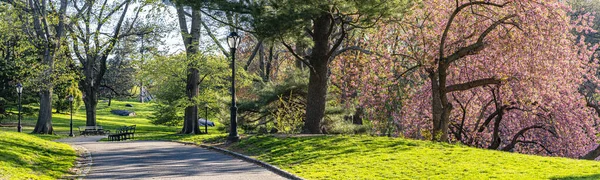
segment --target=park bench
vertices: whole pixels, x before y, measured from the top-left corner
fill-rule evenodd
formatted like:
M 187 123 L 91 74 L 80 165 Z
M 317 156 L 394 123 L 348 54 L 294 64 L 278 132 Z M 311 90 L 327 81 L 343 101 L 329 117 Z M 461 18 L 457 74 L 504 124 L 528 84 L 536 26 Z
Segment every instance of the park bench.
M 111 141 L 120 141 L 129 139 L 133 139 L 134 137 L 136 126 L 137 125 L 134 125 L 130 126 L 124 126 L 117 128 L 114 134 L 110 134 L 108 137 L 108 140 Z
M 102 126 L 80 126 L 78 128 L 81 136 L 82 135 L 101 135 L 108 134 L 111 132 L 108 130 L 104 130 Z

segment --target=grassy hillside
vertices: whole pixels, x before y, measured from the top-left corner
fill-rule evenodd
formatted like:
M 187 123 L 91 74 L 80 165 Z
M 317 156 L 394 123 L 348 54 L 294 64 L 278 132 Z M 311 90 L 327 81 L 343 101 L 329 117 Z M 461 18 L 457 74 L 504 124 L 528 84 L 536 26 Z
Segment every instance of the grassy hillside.
M 361 136 L 330 136 L 308 137 L 292 137 L 282 138 L 270 136 L 259 136 L 243 139 L 240 144 L 228 148 L 250 155 L 307 179 L 600 179 L 600 162 L 551 157 L 543 157 L 472 148 L 464 146 L 396 138 Z
M 75 151 L 69 145 L 45 140 L 36 136 L 20 133 L 0 131 L 0 179 L 55 179 L 59 178 L 64 174 L 68 172 L 68 169 L 72 167 L 76 157 Z

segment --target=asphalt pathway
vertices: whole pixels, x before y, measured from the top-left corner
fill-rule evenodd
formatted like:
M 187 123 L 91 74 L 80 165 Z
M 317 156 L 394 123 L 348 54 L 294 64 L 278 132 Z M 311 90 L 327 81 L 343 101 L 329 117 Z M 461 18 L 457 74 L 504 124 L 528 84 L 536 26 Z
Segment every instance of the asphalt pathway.
M 158 141 L 105 142 L 97 142 L 102 136 L 89 136 L 64 139 L 59 141 L 75 145 L 84 146 L 91 154 L 93 160 L 90 173 L 84 179 L 166 179 L 181 180 L 185 179 L 230 180 L 259 180 L 286 179 L 260 166 L 237 159 L 230 156 L 191 145 L 184 145 L 179 143 Z

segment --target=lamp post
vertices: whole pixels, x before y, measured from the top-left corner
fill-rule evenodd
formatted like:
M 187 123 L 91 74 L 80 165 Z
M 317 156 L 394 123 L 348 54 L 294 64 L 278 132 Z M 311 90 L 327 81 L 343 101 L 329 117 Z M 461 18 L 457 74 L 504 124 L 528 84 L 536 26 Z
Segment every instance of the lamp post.
M 70 103 L 70 132 L 69 136 L 72 137 L 74 137 L 73 130 L 73 102 L 74 98 L 73 95 L 69 95 L 68 100 Z
M 237 110 L 235 94 L 235 57 L 236 49 L 239 44 L 240 40 L 240 38 L 236 32 L 231 32 L 227 38 L 228 45 L 230 49 L 231 53 L 230 54 L 232 59 L 231 63 L 232 73 L 231 81 L 232 79 L 231 94 L 232 99 L 231 104 L 232 102 L 231 106 L 230 111 L 231 109 L 230 132 L 228 138 L 227 137 L 228 142 L 235 142 L 239 141 L 239 137 L 237 131 Z
M 18 123 L 17 130 L 18 132 L 22 132 L 22 131 L 21 118 L 22 120 L 21 113 L 22 107 L 21 103 L 21 99 L 22 91 L 23 87 L 21 83 L 18 83 L 16 87 L 18 95 Z
M 205 105 L 205 133 L 208 134 L 207 128 L 208 126 L 207 122 L 208 120 L 208 110 L 209 106 L 207 105 Z

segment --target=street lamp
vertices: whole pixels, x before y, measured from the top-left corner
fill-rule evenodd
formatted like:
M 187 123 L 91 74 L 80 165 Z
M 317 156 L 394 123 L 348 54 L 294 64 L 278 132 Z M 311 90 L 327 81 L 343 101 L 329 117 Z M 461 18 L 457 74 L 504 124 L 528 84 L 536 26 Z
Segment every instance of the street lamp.
M 232 59 L 231 63 L 232 73 L 231 81 L 232 80 L 231 92 L 232 102 L 230 110 L 231 110 L 230 131 L 229 135 L 227 139 L 230 142 L 235 142 L 239 141 L 239 137 L 237 131 L 237 110 L 235 94 L 235 58 L 236 48 L 238 47 L 240 40 L 240 38 L 236 32 L 231 32 L 227 38 L 228 45 L 230 49 L 231 53 L 230 54 Z
M 23 87 L 21 83 L 18 83 L 16 87 L 18 95 L 18 123 L 17 130 L 18 132 L 22 132 L 22 128 L 21 121 L 22 117 L 21 116 L 21 112 L 22 108 L 21 103 L 21 96 Z
M 68 100 L 70 103 L 70 132 L 69 136 L 72 137 L 74 137 L 73 130 L 73 102 L 74 98 L 73 95 L 69 95 Z

